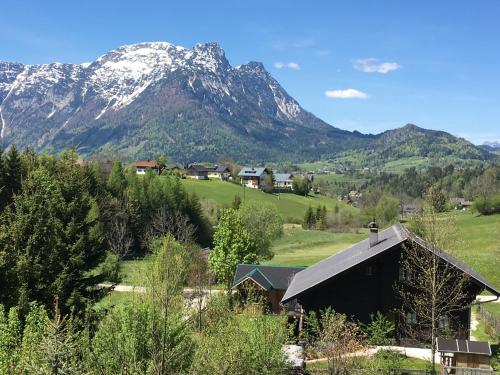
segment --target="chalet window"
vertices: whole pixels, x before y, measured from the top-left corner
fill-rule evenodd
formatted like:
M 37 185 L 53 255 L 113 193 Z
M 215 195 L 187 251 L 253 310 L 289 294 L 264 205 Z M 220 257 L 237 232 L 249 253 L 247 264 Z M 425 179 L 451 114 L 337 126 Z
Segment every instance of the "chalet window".
M 365 271 L 365 275 L 368 276 L 373 276 L 374 274 L 374 266 L 370 265 L 366 267 Z
M 439 317 L 439 328 L 444 329 L 448 328 L 449 326 L 449 320 L 448 316 L 444 315 Z
M 412 279 L 412 275 L 410 271 L 405 269 L 406 268 L 400 267 L 399 270 L 399 281 L 411 281 Z
M 416 314 L 414 313 L 407 313 L 406 316 L 406 323 L 412 325 L 417 323 Z

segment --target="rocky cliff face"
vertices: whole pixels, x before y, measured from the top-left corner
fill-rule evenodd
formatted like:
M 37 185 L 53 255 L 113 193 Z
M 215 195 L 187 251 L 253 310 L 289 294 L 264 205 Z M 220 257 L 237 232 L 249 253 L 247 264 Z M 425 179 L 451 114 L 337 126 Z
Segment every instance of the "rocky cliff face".
M 163 42 L 156 42 L 123 46 L 107 53 L 90 63 L 28 65 L 0 62 L 0 133 L 3 147 L 14 144 L 21 148 L 30 146 L 38 150 L 55 151 L 74 146 L 83 156 L 99 152 L 108 152 L 122 158 L 151 157 L 163 153 L 179 161 L 212 161 L 221 156 L 228 156 L 240 161 L 289 160 L 318 159 L 325 156 L 331 157 L 340 151 L 367 147 L 379 137 L 341 130 L 327 124 L 302 108 L 265 69 L 261 63 L 252 62 L 236 67 L 230 65 L 222 49 L 216 43 L 198 44 L 190 49 Z

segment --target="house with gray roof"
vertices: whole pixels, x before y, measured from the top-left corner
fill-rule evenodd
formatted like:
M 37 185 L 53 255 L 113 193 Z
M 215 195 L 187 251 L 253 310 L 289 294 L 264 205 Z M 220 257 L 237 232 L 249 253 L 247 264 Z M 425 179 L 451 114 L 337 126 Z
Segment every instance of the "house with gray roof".
M 228 167 L 224 166 L 215 166 L 208 171 L 208 176 L 209 178 L 218 179 L 225 181 L 229 180 L 230 175 L 230 171 Z
M 273 176 L 274 182 L 274 186 L 276 190 L 285 191 L 292 191 L 293 189 L 293 178 L 294 178 L 293 174 L 289 173 L 274 173 Z
M 264 180 L 266 176 L 270 174 L 270 172 L 267 168 L 263 167 L 243 167 L 238 174 L 238 176 L 240 179 L 240 184 L 250 188 L 258 189 L 263 188 L 264 184 Z
M 404 281 L 407 276 L 399 263 L 404 254 L 404 246 L 416 246 L 421 251 L 430 251 L 437 255 L 444 265 L 453 267 L 468 276 L 467 288 L 464 292 L 463 308 L 458 309 L 451 314 L 454 316 L 442 317 L 448 326 L 444 328 L 451 330 L 457 339 L 469 339 L 470 306 L 478 294 L 485 290 L 498 298 L 500 294 L 499 290 L 467 265 L 443 251 L 431 247 L 422 239 L 399 224 L 396 224 L 379 233 L 377 228 L 371 228 L 370 238 L 356 244 L 297 273 L 286 290 L 281 302 L 288 303 L 295 300 L 306 311 L 319 311 L 329 307 L 360 322 L 369 323 L 371 314 L 380 311 L 392 320 L 397 327 L 402 327 L 402 323 L 408 324 L 413 322 L 400 322 L 401 316 L 395 312 L 401 311 L 402 305 L 394 286 L 400 281 Z M 404 340 L 404 333 L 398 328 L 399 341 Z M 410 314 L 408 320 L 420 319 Z
M 305 269 L 305 267 L 297 267 L 275 266 L 248 264 L 241 264 L 237 266 L 234 278 L 232 288 L 240 293 L 245 298 L 249 290 L 257 291 L 260 296 L 264 298 L 271 311 L 277 313 L 281 312 L 283 307 L 280 302 L 295 274 Z

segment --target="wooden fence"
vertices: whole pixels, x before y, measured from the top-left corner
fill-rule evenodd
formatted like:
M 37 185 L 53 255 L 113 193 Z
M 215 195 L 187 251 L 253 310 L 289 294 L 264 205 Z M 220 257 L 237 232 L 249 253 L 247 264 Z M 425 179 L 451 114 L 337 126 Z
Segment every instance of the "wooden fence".
M 479 314 L 485 325 L 485 331 L 492 339 L 496 340 L 500 340 L 500 319 L 492 315 L 489 311 L 485 310 L 483 306 L 480 303 L 479 308 Z

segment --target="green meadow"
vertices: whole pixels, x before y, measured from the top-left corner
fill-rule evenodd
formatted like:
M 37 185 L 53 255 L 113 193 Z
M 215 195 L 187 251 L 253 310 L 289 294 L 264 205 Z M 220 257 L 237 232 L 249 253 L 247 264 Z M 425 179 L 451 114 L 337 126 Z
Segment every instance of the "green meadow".
M 328 210 L 332 210 L 334 204 L 343 205 L 347 207 L 346 203 L 339 202 L 330 198 L 318 195 L 301 196 L 291 193 L 268 194 L 256 189 L 245 188 L 237 184 L 216 180 L 202 180 L 185 179 L 181 180 L 184 187 L 189 193 L 194 193 L 199 197 L 211 201 L 219 206 L 224 206 L 229 207 L 237 194 L 243 201 L 262 202 L 273 204 L 278 210 L 285 222 L 302 222 L 306 210 L 310 205 L 314 208 L 320 205 L 325 205 Z

